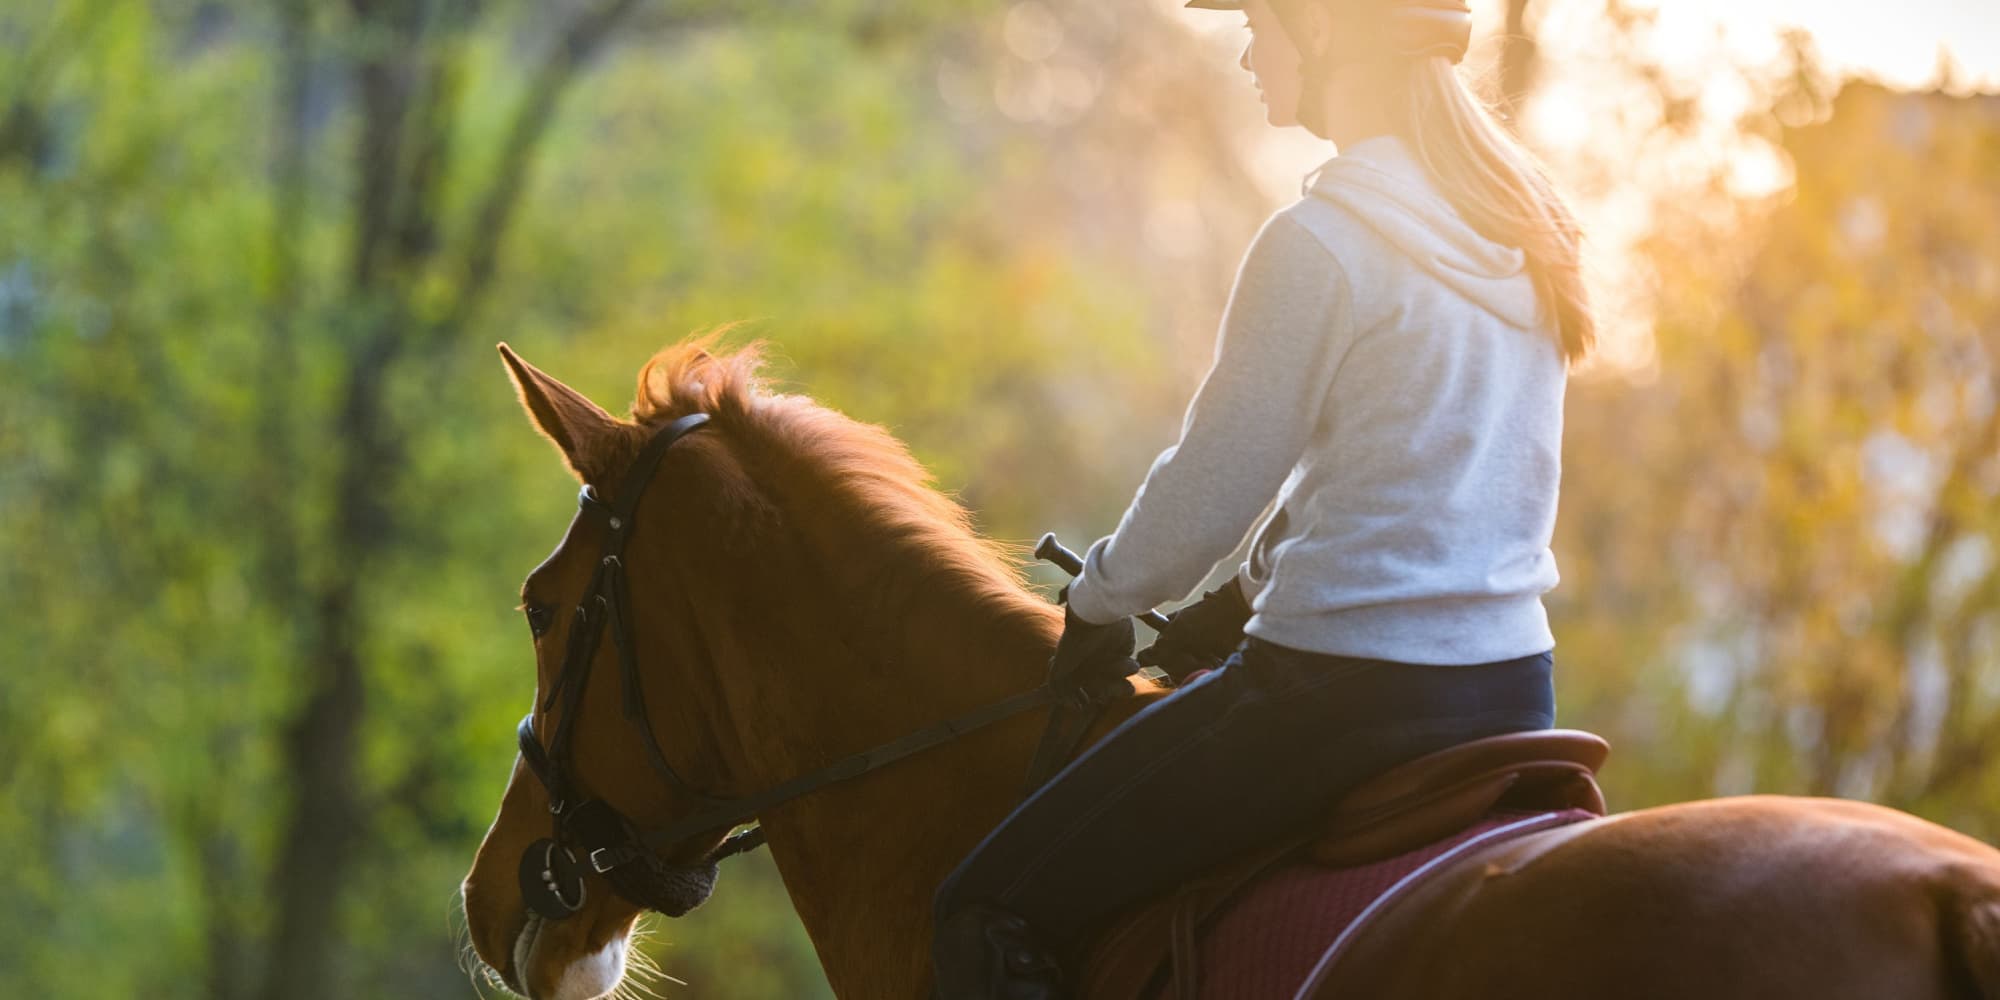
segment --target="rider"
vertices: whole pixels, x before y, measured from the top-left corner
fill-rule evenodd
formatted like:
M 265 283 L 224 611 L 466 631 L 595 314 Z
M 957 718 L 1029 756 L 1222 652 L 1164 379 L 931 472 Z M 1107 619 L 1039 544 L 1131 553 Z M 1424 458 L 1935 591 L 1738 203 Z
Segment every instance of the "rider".
M 1395 764 L 1469 739 L 1553 725 L 1552 638 L 1541 598 L 1558 580 L 1549 546 L 1557 504 L 1563 393 L 1568 365 L 1588 353 L 1595 333 L 1580 276 L 1578 227 L 1540 168 L 1468 89 L 1455 70 L 1468 42 L 1470 13 L 1461 0 L 1192 0 L 1187 6 L 1245 11 L 1251 36 L 1240 61 L 1262 92 L 1272 126 L 1303 125 L 1339 150 L 1259 232 L 1243 260 L 1219 333 L 1213 365 L 1189 407 L 1178 443 L 1160 455 L 1114 533 L 1094 545 L 1073 584 L 1052 675 L 1072 685 L 1123 673 L 1134 641 L 1129 615 L 1189 592 L 1276 501 L 1237 574 L 1177 616 L 1143 659 L 1178 668 L 1210 657 L 1228 660 L 1130 719 L 1035 793 L 979 845 L 938 891 L 934 964 L 942 1000 L 1061 998 L 1090 939 L 1115 912 L 1223 860 L 1300 828 L 1360 780 Z

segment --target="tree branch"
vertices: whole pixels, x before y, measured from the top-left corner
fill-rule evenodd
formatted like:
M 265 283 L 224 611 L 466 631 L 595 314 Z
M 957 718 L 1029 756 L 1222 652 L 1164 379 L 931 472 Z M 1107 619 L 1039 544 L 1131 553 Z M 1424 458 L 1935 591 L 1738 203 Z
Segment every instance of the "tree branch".
M 449 309 L 431 332 L 431 342 L 454 341 L 484 297 L 497 265 L 498 254 L 514 216 L 535 153 L 545 135 L 561 99 L 580 68 L 600 49 L 614 28 L 638 5 L 639 0 L 607 0 L 575 18 L 535 72 L 526 94 L 509 127 L 496 171 L 483 195 L 477 199 L 457 293 Z
M 2000 407 L 1995 407 L 1982 423 L 1961 438 L 1940 485 L 1921 549 L 1898 581 L 1893 602 L 1881 626 L 1893 648 L 1906 654 L 1914 643 L 1920 626 L 1932 618 L 1938 565 L 1951 545 L 1961 537 L 1962 519 L 1953 499 L 1967 489 L 1984 461 L 2000 446 Z M 1905 742 L 1915 704 L 1906 687 L 1891 732 L 1897 744 Z M 1957 699 L 1969 690 L 1968 665 L 1959 659 L 1949 669 L 1948 689 Z M 1909 782 L 1907 756 L 1899 744 L 1893 751 L 1890 786 L 1900 786 Z M 1920 794 L 1927 794 L 1938 784 L 1935 775 L 1920 784 Z M 1962 706 L 1954 704 L 1946 708 L 1956 718 Z M 1941 744 L 1950 739 L 1949 727 L 1940 736 Z M 1941 749 L 1939 760 L 1947 756 Z

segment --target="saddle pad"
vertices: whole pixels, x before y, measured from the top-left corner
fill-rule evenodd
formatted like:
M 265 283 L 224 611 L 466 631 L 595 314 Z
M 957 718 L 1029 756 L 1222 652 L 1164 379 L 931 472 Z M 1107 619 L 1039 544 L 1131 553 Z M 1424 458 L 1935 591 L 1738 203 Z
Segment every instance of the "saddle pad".
M 1298 864 L 1277 868 L 1219 909 L 1200 931 L 1195 974 L 1198 989 L 1186 995 L 1170 976 L 1154 997 L 1169 998 L 1191 995 L 1204 1000 L 1287 1000 L 1307 981 L 1320 959 L 1351 924 L 1381 896 L 1414 871 L 1469 840 L 1534 816 L 1546 816 L 1546 821 L 1523 825 L 1518 832 L 1556 827 L 1596 817 L 1582 808 L 1549 813 L 1497 810 L 1464 831 L 1411 852 L 1369 864 L 1345 868 Z

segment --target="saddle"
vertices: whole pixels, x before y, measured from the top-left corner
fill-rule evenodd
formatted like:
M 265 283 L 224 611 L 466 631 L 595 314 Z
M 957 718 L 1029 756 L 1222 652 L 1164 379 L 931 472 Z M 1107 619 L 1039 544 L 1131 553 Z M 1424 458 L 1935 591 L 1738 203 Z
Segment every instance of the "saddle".
M 1078 996 L 1091 1000 L 1130 1000 L 1150 994 L 1170 969 L 1178 997 L 1195 997 L 1197 944 L 1202 926 L 1240 891 L 1276 867 L 1304 863 L 1345 869 L 1406 854 L 1466 829 L 1496 810 L 1556 811 L 1579 810 L 1601 817 L 1606 807 L 1594 775 L 1609 753 L 1609 745 L 1597 735 L 1577 730 L 1549 730 L 1506 734 L 1464 743 L 1409 761 L 1364 782 L 1344 795 L 1321 821 L 1303 835 L 1210 873 L 1140 907 L 1114 923 L 1095 946 Z

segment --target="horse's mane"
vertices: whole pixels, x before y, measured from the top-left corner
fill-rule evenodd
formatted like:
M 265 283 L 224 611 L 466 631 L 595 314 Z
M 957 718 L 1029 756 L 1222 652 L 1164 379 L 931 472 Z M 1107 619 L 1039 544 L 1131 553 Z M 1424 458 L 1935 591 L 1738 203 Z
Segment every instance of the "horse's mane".
M 632 416 L 642 425 L 653 426 L 694 411 L 706 412 L 739 446 L 757 450 L 746 457 L 752 465 L 781 465 L 820 485 L 830 495 L 814 499 L 815 506 L 839 506 L 861 520 L 855 529 L 881 556 L 885 575 L 900 565 L 902 578 L 917 583 L 955 582 L 976 595 L 1016 607 L 1025 596 L 1022 548 L 981 537 L 975 532 L 970 511 L 935 486 L 931 475 L 900 440 L 880 426 L 863 423 L 803 396 L 775 392 L 764 382 L 762 343 L 726 350 L 720 343 L 726 327 L 662 349 L 641 369 Z

